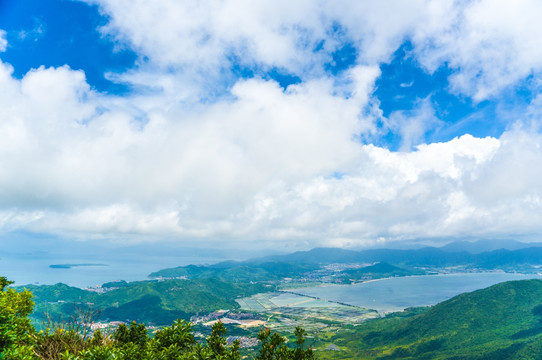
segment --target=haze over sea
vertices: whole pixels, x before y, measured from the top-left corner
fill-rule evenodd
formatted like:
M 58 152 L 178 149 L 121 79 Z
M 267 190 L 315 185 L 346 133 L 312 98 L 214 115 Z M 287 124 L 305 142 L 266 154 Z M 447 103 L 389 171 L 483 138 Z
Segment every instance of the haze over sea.
M 120 280 L 132 281 L 141 280 L 148 280 L 147 276 L 152 272 L 165 268 L 194 264 L 210 264 L 228 259 L 240 260 L 259 255 L 259 252 L 251 252 L 233 249 L 229 250 L 224 250 L 177 246 L 171 243 L 151 244 L 102 244 L 87 242 L 81 242 L 55 237 L 35 238 L 24 233 L 11 233 L 0 238 L 3 246 L 0 250 L 0 274 L 15 282 L 15 285 L 38 284 L 54 284 L 59 282 L 78 287 L 86 287 L 100 285 L 105 282 Z M 60 268 L 51 268 L 50 265 L 85 265 Z
M 148 280 L 147 275 L 162 268 L 179 266 L 191 264 L 198 264 L 213 263 L 220 260 L 216 258 L 191 256 L 148 256 L 109 258 L 105 260 L 81 256 L 77 258 L 69 258 L 57 257 L 5 259 L 0 260 L 0 272 L 17 285 L 36 284 L 53 284 L 61 282 L 69 285 L 83 288 L 100 285 L 106 282 L 121 280 L 131 281 Z M 82 265 L 66 268 L 51 268 L 50 265 Z

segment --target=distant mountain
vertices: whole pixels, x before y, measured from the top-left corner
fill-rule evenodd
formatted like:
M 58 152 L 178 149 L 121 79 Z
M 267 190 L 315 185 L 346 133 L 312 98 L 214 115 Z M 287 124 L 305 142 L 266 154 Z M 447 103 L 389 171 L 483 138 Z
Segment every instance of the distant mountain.
M 364 274 L 388 274 L 402 272 L 405 270 L 403 269 L 385 262 L 380 262 L 373 265 L 368 266 L 356 269 L 348 270 L 344 272 L 356 272 Z
M 420 275 L 425 274 L 425 272 L 420 270 L 412 269 L 406 269 L 395 266 L 385 262 L 380 262 L 373 265 L 368 266 L 359 268 L 349 269 L 342 271 L 341 275 L 348 279 L 353 280 L 375 279 L 379 278 L 399 276 Z
M 369 265 L 381 262 L 408 269 L 410 273 L 415 268 L 432 268 L 439 269 L 447 267 L 463 267 L 467 269 L 518 271 L 527 272 L 538 272 L 538 267 L 542 265 L 542 246 L 523 248 L 516 250 L 506 250 L 502 249 L 478 253 L 462 250 L 470 246 L 478 246 L 472 243 L 466 244 L 455 243 L 449 245 L 446 249 L 431 247 L 405 250 L 395 249 L 374 249 L 357 251 L 333 248 L 317 248 L 307 251 L 301 251 L 285 255 L 275 255 L 241 261 L 231 261 L 223 262 L 212 265 L 200 266 L 192 265 L 160 270 L 149 275 L 152 278 L 173 278 L 184 277 L 190 279 L 217 278 L 226 281 L 246 282 L 251 281 L 271 281 L 278 280 L 288 277 L 305 277 L 308 273 L 313 272 L 331 264 L 365 264 Z M 459 251 L 451 251 L 455 247 Z M 480 248 L 485 245 L 481 243 Z
M 338 248 L 315 248 L 307 251 L 300 251 L 284 255 L 273 255 L 260 258 L 250 259 L 244 262 L 255 264 L 258 264 L 268 262 L 292 262 L 309 264 L 354 263 L 360 261 L 360 251 L 349 250 Z
M 476 265 L 482 268 L 491 269 L 504 269 L 527 265 L 538 266 L 542 266 L 542 247 L 532 247 L 530 248 L 525 248 L 517 250 L 504 250 L 504 249 L 486 252 L 476 255 Z
M 342 332 L 329 340 L 343 350 L 341 358 L 378 359 L 542 359 L 542 280 L 525 280 L 501 283 L 475 292 L 462 294 L 432 307 L 420 314 L 406 319 L 404 314 L 399 314 L 380 320 L 368 321 L 364 327 L 357 327 L 349 332 Z
M 460 252 L 465 251 L 474 254 L 503 249 L 508 250 L 516 250 L 533 247 L 542 247 L 542 243 L 525 243 L 514 240 L 498 239 L 489 240 L 485 239 L 484 240 L 472 241 L 457 241 L 449 243 L 439 248 L 439 249 L 450 252 Z
M 337 263 L 366 263 L 370 264 L 378 262 L 387 262 L 393 264 L 418 265 L 421 266 L 445 266 L 453 264 L 462 263 L 468 264 L 474 262 L 474 257 L 470 254 L 466 252 L 449 252 L 433 247 L 425 247 L 418 249 L 371 249 L 359 251 L 348 250 L 336 248 L 317 248 L 307 251 L 301 251 L 286 255 L 280 255 L 248 260 L 242 263 L 259 264 L 263 262 L 293 262 L 299 264 L 321 265 Z

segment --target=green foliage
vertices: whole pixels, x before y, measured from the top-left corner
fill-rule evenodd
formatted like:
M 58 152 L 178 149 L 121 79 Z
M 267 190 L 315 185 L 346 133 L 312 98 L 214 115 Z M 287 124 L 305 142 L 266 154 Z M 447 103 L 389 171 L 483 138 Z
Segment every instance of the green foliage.
M 32 292 L 36 301 L 45 302 L 55 302 L 60 300 L 66 302 L 76 302 L 84 300 L 88 297 L 89 292 L 78 288 L 69 286 L 61 283 L 58 283 L 54 285 L 26 285 L 25 288 Z
M 144 324 L 137 324 L 134 320 L 128 328 L 125 324 L 120 324 L 111 337 L 120 345 L 135 344 L 141 347 L 145 347 L 148 340 L 148 336 L 146 328 Z
M 196 344 L 192 331 L 191 325 L 185 321 L 179 319 L 172 323 L 171 327 L 167 327 L 156 333 L 154 340 L 154 345 L 160 349 L 166 349 L 174 347 L 180 352 L 184 352 Z
M 229 347 L 225 344 L 227 343 L 225 338 L 226 330 L 222 322 L 219 321 L 213 325 L 211 335 L 207 338 L 205 347 L 200 347 L 198 354 L 200 358 L 207 359 L 236 360 L 240 359 L 239 346 L 239 341 L 235 341 L 231 347 Z
M 203 345 L 196 342 L 190 324 L 183 320 L 178 319 L 169 326 L 158 331 L 153 338 L 149 338 L 145 325 L 133 322 L 128 326 L 122 324 L 110 335 L 105 335 L 98 329 L 90 337 L 87 325 L 91 323 L 95 314 L 91 309 L 71 317 L 66 321 L 59 323 L 50 320 L 45 330 L 36 334 L 28 318 L 33 308 L 32 295 L 28 290 L 19 292 L 7 287 L 11 282 L 0 276 L 0 360 L 32 360 L 36 359 L 59 360 L 178 360 L 196 359 L 240 360 L 239 341 L 235 341 L 231 346 L 227 346 L 225 325 L 220 321 L 213 325 L 211 334 Z M 273 334 L 273 339 L 280 339 L 282 346 L 268 359 L 313 359 L 311 349 L 303 351 L 304 330 L 296 330 L 298 349 L 289 349 L 282 344 L 283 340 L 277 333 Z M 312 357 L 304 357 L 308 353 Z M 263 346 L 262 351 L 267 348 Z
M 47 319 L 47 315 L 55 321 L 62 321 L 61 315 L 71 315 L 75 312 L 74 303 L 83 308 L 88 303 L 93 303 L 95 308 L 103 309 L 101 319 L 105 320 L 130 322 L 134 321 L 157 325 L 168 325 L 178 318 L 188 320 L 190 316 L 202 312 L 210 312 L 222 309 L 235 309 L 239 307 L 236 298 L 248 296 L 261 292 L 269 291 L 269 287 L 262 284 L 238 283 L 230 283 L 215 279 L 192 280 L 141 281 L 128 283 L 121 287 L 101 294 L 72 287 L 63 284 L 36 286 L 29 287 L 34 294 L 36 306 L 33 316 L 37 323 Z
M 158 331 L 153 338 L 148 338 L 145 326 L 134 322 L 127 326 L 122 324 L 110 335 L 105 335 L 98 329 L 91 338 L 86 339 L 79 333 L 58 328 L 40 333 L 35 339 L 36 351 L 23 359 L 80 360 L 108 360 L 112 359 L 125 360 L 182 360 L 194 359 L 240 360 L 239 341 L 228 347 L 225 336 L 227 331 L 222 323 L 218 322 L 213 325 L 211 334 L 203 345 L 195 341 L 190 324 L 182 320 L 177 320 L 170 326 Z M 275 332 L 271 337 L 271 343 L 281 345 L 270 352 L 265 353 L 269 343 L 264 335 L 262 349 L 256 359 L 282 360 L 293 359 L 297 360 L 314 359 L 314 355 L 311 349 L 303 350 L 304 337 L 305 333 L 303 329 L 296 329 L 297 348 L 291 349 L 284 345 L 284 339 Z M 261 334 L 269 334 L 269 330 L 262 330 Z M 8 357 L 7 359 L 20 359 Z
M 128 326 L 121 324 L 112 335 L 104 337 L 98 330 L 90 340 L 85 340 L 81 337 L 68 332 L 57 331 L 53 333 L 60 338 L 62 343 L 68 345 L 54 353 L 37 353 L 38 358 L 44 359 L 97 360 L 107 360 L 111 359 L 126 360 L 172 360 L 205 359 L 236 360 L 240 359 L 238 342 L 231 346 L 226 346 L 225 331 L 223 324 L 219 322 L 213 326 L 212 334 L 208 337 L 205 345 L 201 345 L 196 342 L 192 334 L 191 326 L 183 320 L 177 320 L 172 325 L 157 332 L 155 337 L 151 339 L 147 335 L 147 331 L 144 325 L 133 322 Z M 38 338 L 38 344 L 44 338 Z
M 227 262 L 209 266 L 201 266 L 191 265 L 165 269 L 150 274 L 149 277 L 154 278 L 175 278 L 184 277 L 190 279 L 216 279 L 235 283 L 242 282 L 260 281 L 265 282 L 277 280 L 287 277 L 298 277 L 307 272 L 318 269 L 320 265 L 300 263 L 293 261 L 269 261 L 256 263 L 246 262 L 239 263 L 235 262 Z
M 31 312 L 33 307 L 32 294 L 26 290 L 19 292 L 7 286 L 13 283 L 9 281 L 4 277 L 0 277 L 0 359 L 31 359 L 33 352 L 33 338 L 34 330 L 28 317 Z
M 119 281 L 108 282 L 101 285 L 101 287 L 105 289 L 109 289 L 125 287 L 129 286 L 129 283 L 123 280 L 119 280 Z
M 380 262 L 370 266 L 360 268 L 344 270 L 340 275 L 342 277 L 353 280 L 368 279 L 366 278 L 373 279 L 398 276 L 421 275 L 425 274 L 425 271 L 417 269 L 408 269 L 402 268 L 389 264 L 385 262 Z
M 414 310 L 410 314 L 369 321 L 362 326 L 342 331 L 328 340 L 343 349 L 336 352 L 323 351 L 320 358 L 347 359 L 529 359 L 542 359 L 542 311 L 540 310 L 542 302 L 542 280 L 525 280 L 502 283 L 470 293 L 465 293 L 422 311 Z
M 30 321 L 29 316 L 33 309 L 32 294 L 28 289 L 20 292 L 8 287 L 11 283 L 5 277 L 0 277 L 0 360 L 32 360 L 36 359 L 59 360 L 209 360 L 237 360 L 241 358 L 239 350 L 240 345 L 238 340 L 228 347 L 225 336 L 226 328 L 222 322 L 218 322 L 213 325 L 211 334 L 207 338 L 205 344 L 199 344 L 194 338 L 191 325 L 185 321 L 178 319 L 169 326 L 157 331 L 153 338 L 149 337 L 145 325 L 134 321 L 128 326 L 122 324 L 111 334 L 105 334 L 99 329 L 92 334 L 89 333 L 88 325 L 93 322 L 96 313 L 90 308 L 84 311 L 76 309 L 68 321 L 56 322 L 49 317 L 45 330 L 36 333 Z M 281 357 L 273 357 L 269 359 L 313 359 L 311 350 L 303 350 L 304 330 L 296 330 L 298 349 L 292 349 L 282 346 L 277 353 Z M 41 296 L 58 297 L 56 291 L 60 287 L 66 289 L 62 285 L 52 289 L 47 289 Z M 276 333 L 272 336 L 277 339 L 283 339 Z
M 310 347 L 304 351 L 303 346 L 305 339 L 305 330 L 299 327 L 297 327 L 295 331 L 296 341 L 296 349 L 289 349 L 285 344 L 285 339 L 275 332 L 272 335 L 268 328 L 262 329 L 258 335 L 258 338 L 261 343 L 261 348 L 256 360 L 285 360 L 289 359 L 302 360 L 310 360 L 315 359 L 314 352 Z

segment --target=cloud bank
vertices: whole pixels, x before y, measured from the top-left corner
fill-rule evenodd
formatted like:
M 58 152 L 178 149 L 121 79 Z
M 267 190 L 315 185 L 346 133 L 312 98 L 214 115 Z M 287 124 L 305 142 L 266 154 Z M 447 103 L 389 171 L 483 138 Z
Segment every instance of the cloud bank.
M 538 236 L 542 231 L 542 138 L 539 131 L 539 99 L 533 95 L 526 117 L 513 119 L 500 137 L 476 137 L 466 134 L 443 143 L 424 143 L 424 131 L 438 123 L 430 102 L 423 100 L 415 111 L 397 112 L 384 119 L 374 92 L 380 64 L 390 61 L 395 51 L 408 40 L 412 45 L 411 54 L 429 74 L 442 66 L 450 68 L 450 91 L 475 101 L 492 100 L 526 81 L 536 88 L 542 66 L 542 47 L 536 46 L 542 27 L 535 16 L 540 5 L 537 1 L 384 1 L 309 1 L 259 2 L 232 0 L 219 2 L 94 0 L 109 22 L 99 29 L 106 38 L 139 53 L 138 66 L 122 74 L 109 74 L 112 79 L 134 85 L 134 92 L 121 96 L 99 93 L 87 83 L 84 72 L 64 67 L 34 69 L 18 80 L 10 64 L 0 62 L 0 229 L 4 232 L 23 230 L 86 239 L 100 238 L 139 241 L 165 239 L 214 245 L 234 243 L 249 247 L 310 247 L 320 245 L 353 246 L 382 241 L 420 238 Z M 387 130 L 402 137 L 402 151 L 392 152 L 380 143 Z M 286 87 L 263 75 L 274 69 L 301 79 Z M 347 47 L 355 49 L 354 60 L 339 67 L 337 63 Z M 0 34 L 0 50 L 6 50 L 5 34 Z M 250 76 L 238 76 L 239 69 L 251 69 Z

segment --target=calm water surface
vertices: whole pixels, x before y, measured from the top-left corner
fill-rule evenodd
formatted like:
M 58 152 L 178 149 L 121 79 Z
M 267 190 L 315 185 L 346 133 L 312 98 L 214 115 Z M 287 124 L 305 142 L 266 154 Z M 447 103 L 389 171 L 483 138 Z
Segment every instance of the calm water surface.
M 182 246 L 173 241 L 156 243 L 118 243 L 111 241 L 78 241 L 71 239 L 45 236 L 41 237 L 31 234 L 13 232 L 6 234 L 0 234 L 0 276 L 5 276 L 10 280 L 15 281 L 15 285 L 38 284 L 53 284 L 61 282 L 72 286 L 83 287 L 93 286 L 116 280 L 124 280 L 128 281 L 145 280 L 150 273 L 166 268 L 195 264 L 211 264 L 226 260 L 241 260 L 257 255 L 248 250 L 200 248 Z M 79 266 L 68 268 L 51 268 L 50 265 L 65 265 L 67 264 L 97 264 L 93 266 Z
M 134 281 L 141 280 L 147 280 L 150 273 L 166 268 L 194 264 L 214 263 L 220 259 L 189 257 L 165 257 L 142 256 L 130 258 L 105 259 L 97 258 L 57 258 L 19 259 L 5 258 L 0 261 L 0 274 L 15 282 L 15 285 L 38 284 L 53 284 L 61 282 L 76 287 L 86 287 L 100 285 L 106 282 L 118 280 Z M 80 266 L 68 268 L 50 268 L 55 264 L 103 264 L 94 266 Z
M 396 311 L 411 307 L 433 305 L 462 293 L 481 289 L 504 281 L 519 280 L 534 278 L 542 279 L 542 276 L 534 275 L 512 274 L 492 272 L 494 273 L 477 273 L 434 275 L 388 278 L 352 285 L 333 285 L 303 288 L 295 289 L 291 291 L 304 295 L 312 296 L 327 300 L 374 309 L 380 311 Z

